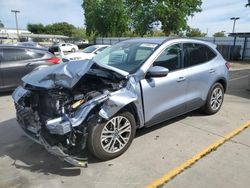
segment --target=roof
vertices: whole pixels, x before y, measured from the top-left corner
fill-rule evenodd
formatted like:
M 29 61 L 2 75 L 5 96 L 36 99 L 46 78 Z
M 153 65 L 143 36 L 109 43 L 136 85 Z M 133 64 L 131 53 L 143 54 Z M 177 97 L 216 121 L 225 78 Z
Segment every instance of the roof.
M 24 49 L 29 49 L 38 50 L 47 51 L 47 49 L 45 48 L 32 47 L 22 46 L 17 45 L 5 44 L 0 44 L 0 48 L 3 47 L 13 48 Z
M 242 32 L 238 33 L 230 33 L 229 36 L 234 37 L 250 37 L 250 32 Z
M 157 44 L 161 44 L 166 41 L 174 38 L 170 37 L 148 37 L 146 38 L 134 38 L 126 40 L 127 41 L 139 42 L 152 43 Z

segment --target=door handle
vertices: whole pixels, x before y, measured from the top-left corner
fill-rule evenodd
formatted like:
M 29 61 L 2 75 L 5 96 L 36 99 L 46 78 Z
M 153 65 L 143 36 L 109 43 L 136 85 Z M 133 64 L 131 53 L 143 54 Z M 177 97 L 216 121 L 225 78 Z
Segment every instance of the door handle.
M 185 77 L 180 77 L 175 81 L 180 82 L 185 81 Z
M 210 68 L 209 73 L 214 73 L 215 71 L 215 69 L 211 69 Z

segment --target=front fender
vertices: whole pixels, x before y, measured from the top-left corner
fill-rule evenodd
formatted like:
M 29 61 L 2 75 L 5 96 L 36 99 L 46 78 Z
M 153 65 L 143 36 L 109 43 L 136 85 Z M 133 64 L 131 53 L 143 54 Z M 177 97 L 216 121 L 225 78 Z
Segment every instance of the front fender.
M 135 104 L 136 108 L 137 115 L 139 120 L 139 127 L 142 127 L 144 124 L 144 117 L 143 113 L 142 100 L 140 87 L 140 83 L 137 81 L 132 77 L 129 78 L 129 79 L 126 87 L 119 90 L 115 92 L 111 93 L 107 101 L 105 101 L 101 107 L 101 110 L 99 111 L 99 115 L 103 118 L 107 120 L 109 119 L 113 116 L 120 110 L 126 106 L 132 103 Z

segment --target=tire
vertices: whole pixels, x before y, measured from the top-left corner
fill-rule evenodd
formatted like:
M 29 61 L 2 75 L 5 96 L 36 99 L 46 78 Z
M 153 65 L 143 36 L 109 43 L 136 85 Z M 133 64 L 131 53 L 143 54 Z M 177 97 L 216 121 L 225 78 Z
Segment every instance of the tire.
M 91 153 L 96 157 L 102 160 L 108 160 L 117 157 L 125 152 L 128 148 L 132 142 L 135 135 L 136 129 L 136 125 L 134 116 L 129 112 L 121 112 L 123 113 L 118 113 L 110 119 L 110 120 L 103 123 L 97 124 L 89 128 L 88 145 L 88 147 Z M 120 124 L 117 128 L 121 128 L 120 133 L 119 130 L 109 133 L 114 130 L 113 122 L 114 123 L 119 122 L 120 119 Z M 123 131 L 126 130 L 128 131 Z M 102 139 L 100 138 L 103 137 Z
M 205 106 L 204 104 L 203 110 L 206 114 L 211 115 L 217 113 L 220 109 L 222 105 L 224 98 L 224 89 L 221 83 L 215 83 L 211 88 L 208 94 L 207 100 Z M 211 101 L 213 100 L 214 102 Z
M 72 47 L 71 52 L 75 53 L 73 52 L 76 52 L 76 50 L 77 49 L 73 48 Z

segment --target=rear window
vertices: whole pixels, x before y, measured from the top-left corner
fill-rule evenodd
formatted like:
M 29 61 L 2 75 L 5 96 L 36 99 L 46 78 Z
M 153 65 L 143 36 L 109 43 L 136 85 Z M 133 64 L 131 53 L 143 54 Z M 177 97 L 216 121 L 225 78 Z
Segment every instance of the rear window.
M 25 60 L 32 59 L 32 56 L 28 54 L 26 50 L 24 49 L 18 49 L 8 48 L 4 48 L 3 51 L 3 61 L 20 61 Z
M 183 45 L 184 57 L 184 66 L 187 67 L 188 67 L 201 64 L 209 61 L 216 57 L 216 53 L 210 49 L 210 48 L 205 45 L 201 44 L 190 43 L 186 43 Z
M 14 61 L 21 61 L 25 60 L 34 59 L 40 58 L 44 56 L 44 53 L 40 52 L 37 52 L 32 50 L 20 49 L 8 48 L 4 48 L 3 51 L 3 61 L 9 61 L 7 62 Z

